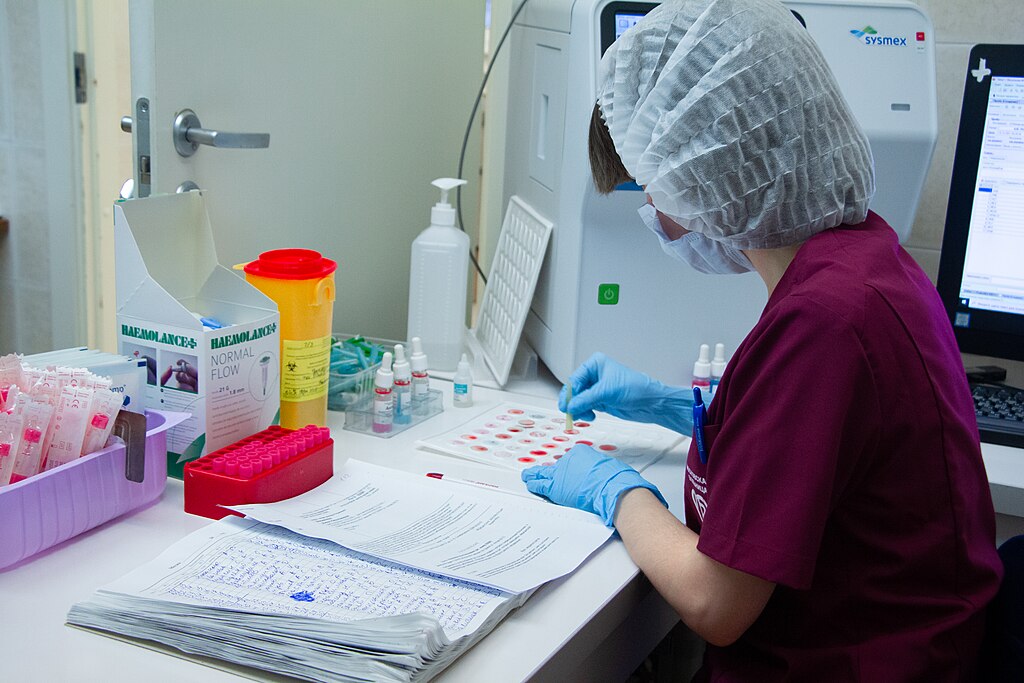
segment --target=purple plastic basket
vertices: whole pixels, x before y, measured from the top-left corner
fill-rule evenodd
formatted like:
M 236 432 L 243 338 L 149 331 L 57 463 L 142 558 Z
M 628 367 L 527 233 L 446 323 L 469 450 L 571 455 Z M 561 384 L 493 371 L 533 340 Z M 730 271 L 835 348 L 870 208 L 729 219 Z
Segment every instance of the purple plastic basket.
M 0 569 L 7 567 L 160 497 L 166 485 L 166 431 L 189 417 L 186 413 L 146 411 L 145 476 L 140 484 L 125 479 L 125 448 L 123 444 L 111 446 L 54 469 L 0 489 Z

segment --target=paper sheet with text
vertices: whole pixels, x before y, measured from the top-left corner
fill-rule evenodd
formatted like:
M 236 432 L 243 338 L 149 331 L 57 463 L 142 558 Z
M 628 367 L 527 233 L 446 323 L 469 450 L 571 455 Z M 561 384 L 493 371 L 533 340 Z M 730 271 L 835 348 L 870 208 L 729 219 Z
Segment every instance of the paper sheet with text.
M 328 482 L 301 496 L 271 504 L 230 506 L 249 517 L 270 524 L 282 526 L 303 535 L 330 540 L 355 551 L 446 576 L 517 593 L 523 592 L 572 572 L 613 534 L 594 514 L 532 501 L 350 460 Z
M 501 592 L 408 570 L 388 561 L 367 558 L 327 541 L 305 537 L 280 528 L 230 516 L 191 534 L 154 560 L 100 590 L 101 597 L 121 593 L 149 600 L 168 601 L 155 609 L 166 614 L 178 610 L 173 604 L 220 608 L 249 615 L 249 619 L 258 621 L 258 615 L 287 615 L 337 623 L 350 623 L 357 630 L 359 620 L 396 617 L 419 612 L 433 616 L 450 639 L 473 633 L 496 608 L 508 599 Z M 319 628 L 314 622 L 308 628 Z

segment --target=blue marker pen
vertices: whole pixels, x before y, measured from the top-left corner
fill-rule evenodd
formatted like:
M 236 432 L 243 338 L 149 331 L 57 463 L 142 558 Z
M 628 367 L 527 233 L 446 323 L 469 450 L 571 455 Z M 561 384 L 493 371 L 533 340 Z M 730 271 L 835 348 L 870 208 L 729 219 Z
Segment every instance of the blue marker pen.
M 693 387 L 693 394 L 694 398 L 693 409 L 694 440 L 696 441 L 697 449 L 702 464 L 707 464 L 707 450 L 704 439 L 704 429 L 706 418 L 706 409 L 702 399 L 701 391 L 699 387 Z

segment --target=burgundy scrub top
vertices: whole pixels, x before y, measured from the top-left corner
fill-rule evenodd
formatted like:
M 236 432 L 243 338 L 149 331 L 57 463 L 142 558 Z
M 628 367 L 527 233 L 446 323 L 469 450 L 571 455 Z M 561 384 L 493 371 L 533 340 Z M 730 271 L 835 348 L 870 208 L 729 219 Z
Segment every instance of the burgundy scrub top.
M 983 630 L 984 608 L 997 591 L 1002 569 L 995 549 L 994 516 L 969 390 L 954 336 L 934 287 L 883 220 L 872 212 L 864 223 L 824 231 L 804 243 L 771 296 L 758 322 L 731 359 L 708 414 L 706 466 L 690 445 L 685 486 L 687 525 L 699 533 L 698 550 L 723 564 L 778 584 L 762 614 L 737 642 L 727 647 L 708 646 L 699 681 L 972 681 Z

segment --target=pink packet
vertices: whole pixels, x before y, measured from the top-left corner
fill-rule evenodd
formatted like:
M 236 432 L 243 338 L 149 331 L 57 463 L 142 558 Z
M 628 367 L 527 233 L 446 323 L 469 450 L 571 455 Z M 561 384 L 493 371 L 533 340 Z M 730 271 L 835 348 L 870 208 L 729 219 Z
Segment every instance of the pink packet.
M 40 369 L 27 366 L 22 366 L 22 372 L 21 381 L 18 383 L 23 391 L 30 391 L 44 375 L 45 371 Z
M 5 386 L 11 384 L 17 384 L 21 381 L 22 373 L 22 362 L 20 357 L 15 354 L 8 354 L 0 357 L 0 386 Z
M 94 392 L 90 389 L 65 386 L 62 391 L 51 422 L 50 437 L 43 459 L 43 471 L 51 470 L 76 459 L 81 456 Z
M 34 400 L 40 401 L 44 401 L 55 407 L 60 397 L 61 385 L 59 377 L 55 371 L 45 370 L 36 375 L 32 373 L 31 369 L 27 369 L 25 373 L 27 378 L 36 377 L 36 381 L 31 386 L 28 390 Z
M 95 392 L 90 408 L 89 415 L 82 452 L 83 455 L 95 452 L 105 446 L 114 425 L 115 420 L 123 402 L 122 396 L 108 389 Z
M 54 410 L 53 406 L 41 401 L 27 400 L 26 395 L 22 394 L 19 399 L 16 409 L 22 418 L 21 443 L 17 449 L 10 483 L 15 483 L 39 473 L 42 464 L 43 452 L 43 441 L 48 430 Z
M 10 483 L 14 465 L 15 457 L 21 443 L 22 423 L 22 415 L 0 413 L 0 488 Z
M 109 390 L 113 384 L 112 380 L 108 377 L 100 376 L 89 373 L 89 376 L 83 382 L 82 387 L 93 389 L 94 391 L 105 390 Z

